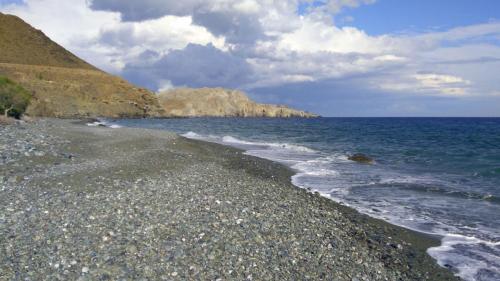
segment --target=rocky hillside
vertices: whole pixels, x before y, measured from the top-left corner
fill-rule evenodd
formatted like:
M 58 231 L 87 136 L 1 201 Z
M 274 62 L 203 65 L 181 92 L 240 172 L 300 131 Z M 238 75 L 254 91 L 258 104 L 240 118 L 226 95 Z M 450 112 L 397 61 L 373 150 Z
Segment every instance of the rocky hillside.
M 184 88 L 180 88 L 160 93 L 159 100 L 161 105 L 165 111 L 165 115 L 169 117 L 202 117 L 206 116 L 215 117 L 306 117 L 317 117 L 316 115 L 282 106 L 278 105 L 258 104 L 248 98 L 244 93 L 239 91 L 220 88 L 204 88 L 198 89 Z
M 147 90 L 138 88 L 119 78 L 101 71 L 71 53 L 51 40 L 40 31 L 32 27 L 18 17 L 0 13 L 0 75 L 5 76 L 15 81 L 34 94 L 27 111 L 29 115 L 59 117 L 86 117 L 90 116 L 115 117 L 133 117 L 162 116 L 162 110 L 155 95 Z

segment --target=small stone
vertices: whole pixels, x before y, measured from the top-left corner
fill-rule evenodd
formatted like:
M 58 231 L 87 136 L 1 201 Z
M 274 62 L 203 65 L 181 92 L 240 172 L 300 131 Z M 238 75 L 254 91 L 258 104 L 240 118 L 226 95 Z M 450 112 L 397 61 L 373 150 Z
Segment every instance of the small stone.
M 172 278 L 173 277 L 175 277 L 179 274 L 176 272 L 175 272 L 171 273 Z
M 130 245 L 126 247 L 126 250 L 128 254 L 132 254 L 132 255 L 137 253 L 137 251 L 138 251 L 136 246 L 132 245 Z
M 83 267 L 82 269 L 82 273 L 85 274 L 89 272 L 89 268 L 87 267 Z
M 9 177 L 8 182 L 11 183 L 17 183 L 21 182 L 24 178 L 21 176 L 11 176 L 13 177 Z

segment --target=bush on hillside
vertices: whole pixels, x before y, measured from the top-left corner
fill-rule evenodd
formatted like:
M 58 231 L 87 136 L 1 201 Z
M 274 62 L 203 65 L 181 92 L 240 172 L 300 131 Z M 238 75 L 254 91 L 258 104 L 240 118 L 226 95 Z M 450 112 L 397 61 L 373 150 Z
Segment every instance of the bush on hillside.
M 19 119 L 25 111 L 28 105 L 32 96 L 31 93 L 26 90 L 22 87 L 6 77 L 0 76 L 0 113 L 4 115 L 4 117 L 13 117 Z

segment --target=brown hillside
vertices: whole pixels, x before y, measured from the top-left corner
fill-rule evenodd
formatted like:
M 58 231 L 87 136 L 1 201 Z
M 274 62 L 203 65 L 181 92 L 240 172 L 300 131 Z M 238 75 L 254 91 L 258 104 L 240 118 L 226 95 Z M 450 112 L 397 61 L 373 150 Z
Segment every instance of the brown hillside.
M 32 27 L 21 19 L 15 16 L 7 15 L 0 13 L 0 62 L 9 63 L 65 67 L 89 69 L 97 70 L 96 68 L 82 60 L 51 40 L 39 30 Z
M 147 90 L 138 88 L 119 78 L 101 71 L 77 57 L 51 40 L 40 31 L 35 29 L 16 16 L 0 14 L 0 75 L 9 77 L 34 94 L 31 103 L 27 110 L 28 114 L 38 116 L 63 117 L 135 117 L 158 116 L 163 112 L 155 95 Z
M 135 117 L 158 116 L 160 112 L 156 96 L 145 89 L 137 88 L 120 78 L 109 75 L 101 71 L 58 67 L 0 63 L 0 75 L 9 77 L 33 92 L 33 97 L 27 111 L 29 115 L 35 116 L 58 117 Z

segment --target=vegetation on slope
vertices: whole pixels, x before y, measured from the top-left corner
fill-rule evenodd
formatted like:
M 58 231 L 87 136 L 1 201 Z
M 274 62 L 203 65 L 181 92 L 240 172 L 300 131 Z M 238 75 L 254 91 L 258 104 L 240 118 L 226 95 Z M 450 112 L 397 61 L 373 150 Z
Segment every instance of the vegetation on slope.
M 30 100 L 32 96 L 27 90 L 22 87 L 6 77 L 0 76 L 0 112 L 6 117 L 12 117 L 19 118 L 25 111 L 29 104 Z

